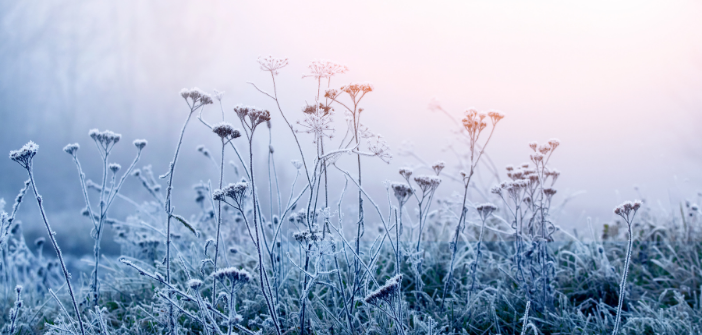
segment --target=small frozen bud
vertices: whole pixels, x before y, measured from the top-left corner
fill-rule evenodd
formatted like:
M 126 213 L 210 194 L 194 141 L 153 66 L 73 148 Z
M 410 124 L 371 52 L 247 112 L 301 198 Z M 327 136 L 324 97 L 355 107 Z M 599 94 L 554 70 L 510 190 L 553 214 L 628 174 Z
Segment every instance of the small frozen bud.
M 121 168 L 121 165 L 116 163 L 110 163 L 108 166 L 109 170 L 113 173 L 117 173 Z
M 138 139 L 133 141 L 134 146 L 138 149 L 141 150 L 148 144 L 147 140 L 143 139 Z
M 139 177 L 141 173 L 140 169 L 135 169 L 132 173 L 133 176 L 138 177 Z
M 303 166 L 303 163 L 301 161 L 297 160 L 292 160 L 291 162 L 294 167 L 298 170 Z
M 37 247 L 41 247 L 45 242 L 45 238 L 41 237 L 39 238 L 37 238 L 34 242 Z
M 270 154 L 273 154 L 274 153 L 274 149 L 272 145 L 269 145 L 269 150 Z
M 78 143 L 72 143 L 74 144 L 69 144 L 64 147 L 63 150 L 67 153 L 71 155 L 75 155 L 75 153 L 79 150 L 80 146 Z
M 196 279 L 191 279 L 187 281 L 187 284 L 191 289 L 196 290 L 200 288 L 203 284 L 204 283 L 200 280 Z

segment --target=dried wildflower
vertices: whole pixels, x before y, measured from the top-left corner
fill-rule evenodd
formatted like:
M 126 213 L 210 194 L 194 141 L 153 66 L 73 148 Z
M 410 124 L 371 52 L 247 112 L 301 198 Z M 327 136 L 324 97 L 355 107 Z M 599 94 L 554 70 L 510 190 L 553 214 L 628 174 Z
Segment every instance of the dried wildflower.
M 438 187 L 441 182 L 441 179 L 435 176 L 421 175 L 423 176 L 418 176 L 414 178 L 414 180 L 422 191 L 424 193 L 428 192 L 433 191 Z
M 441 171 L 445 168 L 445 164 L 443 161 L 439 161 L 432 165 L 433 172 L 434 171 L 438 177 L 439 174 L 440 176 Z
M 536 164 L 538 165 L 539 162 L 543 161 L 544 155 L 538 152 L 537 153 L 530 155 L 530 159 Z
M 315 105 L 306 105 L 302 107 L 302 112 L 306 114 L 316 114 L 317 108 L 317 106 Z
M 511 165 L 509 165 L 505 167 L 506 171 L 510 172 L 513 171 L 514 171 L 514 167 Z
M 399 169 L 399 174 L 408 181 L 413 172 L 411 168 L 407 167 L 405 167 Z
M 215 89 L 213 94 L 216 99 L 221 102 L 223 95 L 225 92 L 223 91 L 221 92 Z
M 288 65 L 288 58 L 275 58 L 269 55 L 268 57 L 258 57 L 258 62 L 262 71 L 266 71 L 270 72 L 275 75 L 279 74 L 278 70 Z
M 550 145 L 546 144 L 541 144 L 543 145 L 539 145 L 537 149 L 541 154 L 545 155 L 550 152 L 552 148 Z
M 213 191 L 213 200 L 218 201 L 224 201 L 225 199 L 225 193 L 223 190 L 219 189 Z
M 234 139 L 240 137 L 241 135 L 239 131 L 233 128 L 232 124 L 225 122 L 221 122 L 213 126 L 212 131 L 224 140 Z
M 360 94 L 365 94 L 373 91 L 374 89 L 373 85 L 369 83 L 351 83 L 353 84 L 346 85 L 341 87 L 341 91 L 345 92 L 351 96 L 351 97 L 355 97 L 359 95 Z
M 491 118 L 493 125 L 497 124 L 500 120 L 504 118 L 504 115 L 498 111 L 492 110 L 488 112 L 487 115 Z
M 228 197 L 232 198 L 237 204 L 242 204 L 243 200 L 247 193 L 249 187 L 247 182 L 243 181 L 234 184 L 230 184 L 225 188 L 223 190 L 224 194 Z
M 203 281 L 196 279 L 191 279 L 187 281 L 187 286 L 194 290 L 196 290 L 200 288 L 203 284 Z
M 252 129 L 262 123 L 270 120 L 270 112 L 266 110 L 262 110 L 255 107 L 239 105 L 233 108 L 233 110 L 242 121 L 246 122 L 247 117 L 250 124 L 247 125 Z
M 291 163 L 295 168 L 295 169 L 300 170 L 298 169 L 302 168 L 303 164 L 301 161 L 297 160 L 292 160 Z
M 560 140 L 553 138 L 548 141 L 548 143 L 551 147 L 552 150 L 555 150 L 560 144 Z
M 476 209 L 478 212 L 480 216 L 483 221 L 487 219 L 497 208 L 496 206 L 491 203 L 485 203 L 477 206 Z
M 18 163 L 27 170 L 31 167 L 31 163 L 33 158 L 36 154 L 39 146 L 35 142 L 30 141 L 23 146 L 18 150 L 10 151 L 9 158 L 14 161 Z
M 339 90 L 335 89 L 329 89 L 325 91 L 324 97 L 330 99 L 334 100 L 335 99 L 339 96 L 341 92 Z
M 536 141 L 533 141 L 528 144 L 531 149 L 536 152 L 538 144 Z
M 385 284 L 377 289 L 378 290 L 373 291 L 366 296 L 364 300 L 366 303 L 375 305 L 381 301 L 390 302 L 394 294 L 399 291 L 401 283 L 403 276 L 402 274 L 398 274 L 393 277 L 387 280 Z
M 138 149 L 141 150 L 146 146 L 148 142 L 144 139 L 137 139 L 133 141 L 134 146 Z
M 297 120 L 297 124 L 301 126 L 304 130 L 297 131 L 315 135 L 315 139 L 322 137 L 332 138 L 332 134 L 334 130 L 332 126 L 332 119 L 329 114 L 325 114 L 319 115 L 315 113 L 308 113 L 304 120 L 301 122 Z M 316 140 L 313 142 L 316 143 Z
M 304 244 L 306 244 L 314 242 L 321 241 L 323 236 L 320 232 L 316 230 L 311 230 L 313 231 L 309 231 L 297 232 L 293 234 L 293 238 L 299 243 Z M 298 216 L 298 222 L 300 218 Z
M 109 130 L 102 131 L 102 132 L 97 129 L 91 129 L 89 132 L 89 136 L 105 151 L 109 150 L 111 145 L 118 143 L 121 138 L 121 134 L 115 133 Z
M 629 218 L 630 214 L 635 214 L 637 210 L 641 207 L 642 203 L 639 199 L 634 201 L 627 201 L 618 206 L 614 209 L 614 213 L 620 216 L 621 216 L 629 223 L 628 216 Z
M 247 271 L 243 269 L 239 270 L 234 267 L 229 267 L 218 270 L 211 275 L 219 280 L 230 279 L 231 285 L 235 286 L 239 284 L 245 284 L 251 281 L 252 277 Z
M 551 197 L 557 193 L 557 190 L 556 190 L 552 188 L 546 188 L 542 190 L 546 196 L 546 197 L 550 199 Z
M 196 88 L 189 89 L 185 88 L 180 91 L 180 95 L 187 101 L 188 98 L 190 98 L 192 102 L 192 109 L 191 111 L 195 109 L 204 105 L 211 104 L 213 103 L 212 97 L 208 94 L 199 89 L 200 88 L 194 87 Z
M 490 191 L 492 193 L 497 195 L 501 195 L 502 192 L 502 188 L 499 186 L 493 186 Z
M 63 150 L 64 151 L 69 154 L 71 155 L 75 155 L 75 153 L 79 150 L 80 146 L 78 143 L 72 143 L 74 144 L 69 144 L 64 147 Z
M 465 116 L 462 120 L 462 124 L 468 133 L 471 138 L 475 139 L 477 135 L 485 129 L 488 124 L 482 120 L 485 118 L 485 114 L 479 113 L 476 109 L 472 108 L 465 112 Z
M 308 77 L 312 77 L 316 79 L 326 78 L 330 78 L 337 74 L 342 74 L 347 72 L 348 68 L 344 65 L 336 63 L 331 61 L 325 60 L 315 60 L 308 66 L 310 73 L 302 76 L 303 78 Z
M 109 170 L 113 173 L 117 173 L 121 168 L 121 165 L 117 163 L 110 163 L 108 166 Z
M 400 206 L 404 205 L 413 193 L 413 192 L 412 188 L 408 185 L 404 183 L 392 183 L 391 186 L 395 196 L 397 199 Z

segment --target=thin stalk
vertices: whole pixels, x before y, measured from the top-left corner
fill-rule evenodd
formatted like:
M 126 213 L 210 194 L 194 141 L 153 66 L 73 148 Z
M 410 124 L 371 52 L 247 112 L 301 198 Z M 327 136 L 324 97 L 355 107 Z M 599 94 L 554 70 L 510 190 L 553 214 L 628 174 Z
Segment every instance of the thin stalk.
M 58 258 L 65 278 L 72 301 L 76 315 L 76 319 L 78 320 L 81 332 L 82 335 L 85 335 L 85 331 L 82 320 L 70 281 L 70 275 L 68 272 L 63 259 L 61 251 L 55 239 L 55 232 L 53 232 L 46 216 L 41 195 L 38 192 L 35 182 L 31 165 L 28 165 L 27 169 L 34 194 L 35 194 L 37 202 L 41 215 L 49 236 Z

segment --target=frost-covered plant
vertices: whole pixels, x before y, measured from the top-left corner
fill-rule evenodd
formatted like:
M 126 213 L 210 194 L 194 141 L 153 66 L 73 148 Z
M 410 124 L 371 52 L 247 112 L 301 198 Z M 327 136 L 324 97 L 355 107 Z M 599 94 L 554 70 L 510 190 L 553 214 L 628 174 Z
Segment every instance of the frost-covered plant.
M 633 242 L 632 227 L 633 221 L 637 211 L 638 211 L 643 203 L 639 200 L 632 201 L 627 201 L 618 206 L 614 209 L 614 213 L 624 219 L 628 228 L 628 243 L 623 272 L 620 285 L 619 298 L 617 308 L 616 317 L 612 334 L 617 335 L 620 325 L 622 307 L 625 293 L 626 281 L 629 269 L 629 264 L 631 256 L 631 251 Z
M 52 230 L 48 220 L 46 214 L 43 204 L 43 199 L 37 189 L 33 172 L 33 157 L 37 154 L 39 146 L 35 143 L 31 141 L 18 150 L 11 151 L 9 156 L 11 160 L 15 161 L 27 171 L 29 177 L 29 181 L 36 199 L 42 218 L 51 242 L 61 266 L 68 290 L 74 307 L 75 317 L 79 324 L 81 332 L 84 335 L 85 331 L 77 303 L 70 280 L 70 274 L 67 270 L 61 251 L 56 241 L 55 236 L 56 233 Z
M 126 179 L 131 173 L 139 160 L 142 150 L 147 144 L 147 140 L 135 140 L 133 143 L 137 150 L 137 155 L 127 170 L 116 183 L 116 176 L 121 167 L 118 163 L 109 163 L 109 157 L 111 152 L 114 147 L 121 139 L 121 135 L 108 130 L 102 131 L 95 129 L 89 130 L 89 135 L 94 142 L 102 159 L 103 171 L 101 184 L 99 188 L 99 213 L 95 213 L 91 206 L 86 179 L 80 163 L 77 156 L 77 153 L 80 147 L 78 143 L 70 144 L 66 145 L 63 149 L 65 152 L 72 156 L 77 168 L 87 212 L 88 216 L 93 224 L 93 236 L 95 240 L 94 251 L 94 257 L 95 263 L 92 278 L 91 288 L 93 305 L 97 307 L 99 296 L 99 278 L 98 274 L 100 255 L 100 246 L 103 234 L 104 223 L 107 219 L 108 211 Z M 107 186 L 108 176 L 108 171 L 111 172 L 110 184 Z

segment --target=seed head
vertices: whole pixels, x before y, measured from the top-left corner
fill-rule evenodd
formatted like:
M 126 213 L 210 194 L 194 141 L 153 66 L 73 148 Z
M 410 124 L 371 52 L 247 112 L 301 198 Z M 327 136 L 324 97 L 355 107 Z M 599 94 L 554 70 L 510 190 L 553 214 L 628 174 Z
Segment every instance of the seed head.
M 80 146 L 78 143 L 72 143 L 74 144 L 69 144 L 64 147 L 63 150 L 67 153 L 73 156 L 79 150 Z
M 297 160 L 292 160 L 291 162 L 294 167 L 298 170 L 301 168 L 302 168 L 303 164 L 301 161 Z
M 113 173 L 117 173 L 121 168 L 121 165 L 116 163 L 110 163 L 108 166 L 109 170 Z
M 376 304 L 382 301 L 389 302 L 394 294 L 399 291 L 403 275 L 402 274 L 398 274 L 393 277 L 387 280 L 385 284 L 365 297 L 364 301 L 369 304 Z
M 278 70 L 288 65 L 288 58 L 275 58 L 270 55 L 266 57 L 258 57 L 258 62 L 262 71 L 268 71 L 275 75 L 279 74 Z
M 204 283 L 200 280 L 196 279 L 191 279 L 187 281 L 187 286 L 194 290 L 196 290 L 200 288 L 203 284 Z
M 38 238 L 34 242 L 37 247 L 41 247 L 45 242 L 45 239 L 42 237 Z
M 213 200 L 218 201 L 224 201 L 225 199 L 225 193 L 223 190 L 219 189 L 213 191 Z
M 200 88 L 195 87 L 190 89 L 185 88 L 180 91 L 180 95 L 186 100 L 190 98 L 193 104 L 192 105 L 194 108 L 213 103 L 212 97 L 208 94 L 199 89 Z
M 477 206 L 476 209 L 483 220 L 484 220 L 497 209 L 497 207 L 491 203 L 485 203 Z
M 498 123 L 500 120 L 504 118 L 504 115 L 498 111 L 492 110 L 488 112 L 487 115 L 491 118 L 493 125 Z
M 546 196 L 546 197 L 550 199 L 551 197 L 557 193 L 557 190 L 556 190 L 552 188 L 545 188 L 543 191 Z
M 552 148 L 550 145 L 546 144 L 541 144 L 543 145 L 538 146 L 537 150 L 542 154 L 545 155 L 550 152 Z
M 538 144 L 536 141 L 533 141 L 528 144 L 530 148 L 534 151 L 536 151 Z
M 490 192 L 497 195 L 501 195 L 502 191 L 502 188 L 500 186 L 496 185 L 491 188 Z
M 134 146 L 139 150 L 142 150 L 147 144 L 148 143 L 147 140 L 143 139 L 137 139 L 133 141 Z
M 398 202 L 401 206 L 404 205 L 413 193 L 412 188 L 408 185 L 404 183 L 393 183 L 392 182 L 391 187 Z
M 626 201 L 618 206 L 614 209 L 614 213 L 620 216 L 626 220 L 628 225 L 630 224 L 629 219 L 631 213 L 631 215 L 635 214 L 642 205 L 642 201 L 638 200 L 633 201 Z
M 14 161 L 18 163 L 23 167 L 27 169 L 31 166 L 31 162 L 33 158 L 36 154 L 38 150 L 38 145 L 31 141 L 22 146 L 19 150 L 10 151 L 9 158 Z
M 418 176 L 414 178 L 414 180 L 422 191 L 424 193 L 436 190 L 440 183 L 441 183 L 441 179 L 435 176 L 422 175 L 424 176 Z
M 225 92 L 223 91 L 221 92 L 215 89 L 213 95 L 217 100 L 221 102 L 222 97 Z
M 332 61 L 324 60 L 315 60 L 308 66 L 310 73 L 302 76 L 303 78 L 308 77 L 312 77 L 318 79 L 325 78 L 329 78 L 337 74 L 342 74 L 348 71 L 348 68 L 344 65 L 336 63 Z
M 212 131 L 224 140 L 233 139 L 240 137 L 241 135 L 239 131 L 233 128 L 232 124 L 225 122 L 221 122 L 213 126 Z
M 530 155 L 531 160 L 536 164 L 538 165 L 539 162 L 543 161 L 544 155 L 538 152 L 537 153 Z
M 227 187 L 223 189 L 224 194 L 228 197 L 232 198 L 237 204 L 242 204 L 243 200 L 247 193 L 248 189 L 248 183 L 244 181 L 233 184 L 229 184 Z
M 118 143 L 121 138 L 121 134 L 115 133 L 109 130 L 102 131 L 102 132 L 97 129 L 91 129 L 89 132 L 89 136 L 98 144 L 102 146 L 103 150 L 108 150 L 108 146 Z
M 411 168 L 407 167 L 404 167 L 399 169 L 399 174 L 404 178 L 408 180 L 411 176 L 413 172 Z
M 345 92 L 350 95 L 350 96 L 355 97 L 360 94 L 365 94 L 373 91 L 374 89 L 373 85 L 369 83 L 351 83 L 353 84 L 346 85 L 341 87 L 341 91 Z
M 213 273 L 212 276 L 220 280 L 229 279 L 232 285 L 235 286 L 239 284 L 244 284 L 248 283 L 252 278 L 248 271 L 242 269 L 240 270 L 233 267 L 228 267 L 219 270 Z
M 555 150 L 560 144 L 560 140 L 555 138 L 551 139 L 548 142 L 551 147 L 552 150 Z
M 436 162 L 432 167 L 433 171 L 436 173 L 437 177 L 445 167 L 445 163 L 442 161 L 438 161 L 440 162 Z

